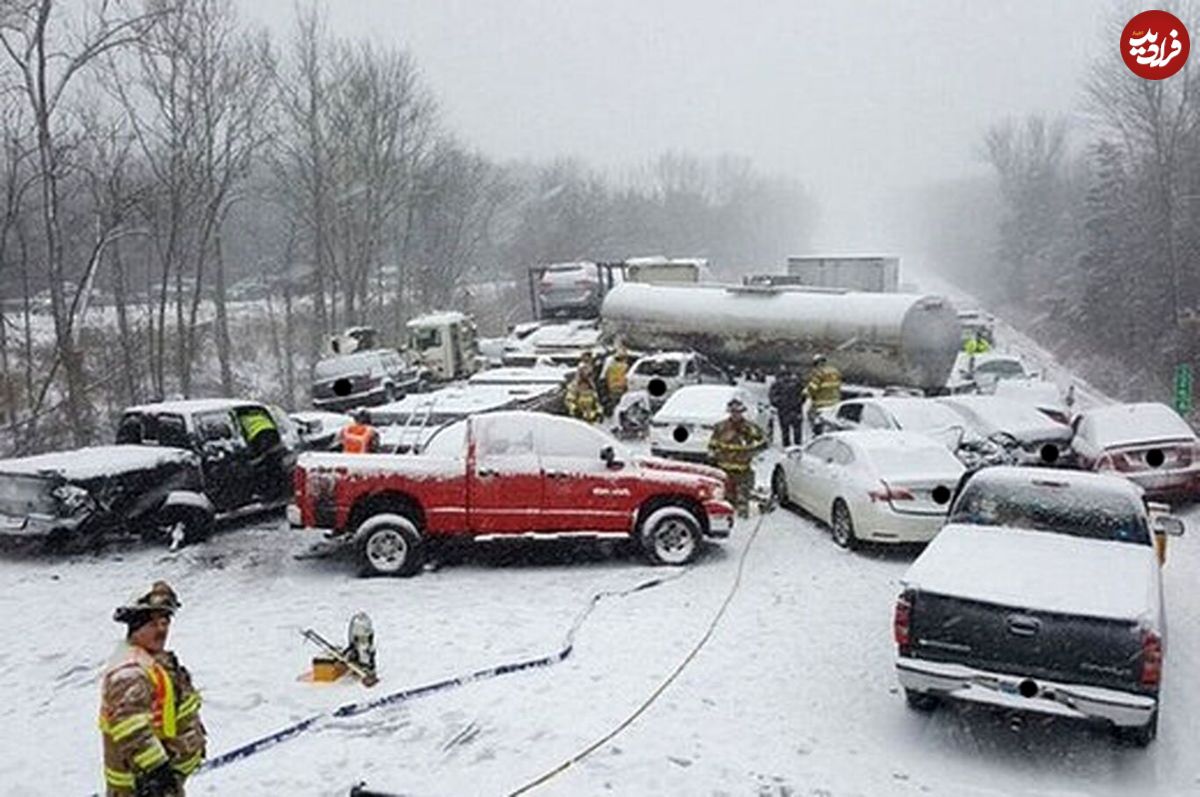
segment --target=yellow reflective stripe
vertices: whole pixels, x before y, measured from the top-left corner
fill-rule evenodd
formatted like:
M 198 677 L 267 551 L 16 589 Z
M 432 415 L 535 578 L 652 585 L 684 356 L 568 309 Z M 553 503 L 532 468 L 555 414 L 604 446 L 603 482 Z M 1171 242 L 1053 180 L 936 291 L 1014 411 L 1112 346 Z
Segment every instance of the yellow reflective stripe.
M 198 692 L 194 692 L 182 701 L 177 710 L 176 715 L 177 721 L 189 716 L 199 710 L 201 703 L 201 699 Z
M 108 727 L 101 726 L 114 742 L 120 742 L 142 729 L 150 727 L 151 723 L 151 715 L 147 713 L 138 713 L 114 724 L 104 723 Z
M 199 767 L 203 759 L 203 753 L 199 752 L 186 760 L 172 763 L 172 768 L 185 776 L 190 775 Z
M 132 772 L 105 767 L 104 772 L 106 783 L 115 788 L 124 788 L 133 789 L 135 785 L 135 780 Z
M 152 746 L 149 746 L 137 753 L 133 757 L 133 761 L 139 770 L 147 771 L 167 761 L 168 757 L 163 747 L 155 740 Z

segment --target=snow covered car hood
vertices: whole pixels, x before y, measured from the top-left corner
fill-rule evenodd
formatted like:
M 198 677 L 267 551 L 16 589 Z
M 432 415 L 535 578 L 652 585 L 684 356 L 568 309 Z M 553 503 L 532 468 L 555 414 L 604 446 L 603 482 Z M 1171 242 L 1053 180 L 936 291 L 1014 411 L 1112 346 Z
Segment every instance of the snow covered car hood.
M 635 458 L 636 463 L 641 467 L 648 470 L 672 472 L 703 476 L 724 482 L 725 478 L 723 471 L 713 467 L 698 463 L 692 463 L 660 457 L 643 456 Z
M 900 580 L 905 587 L 944 595 L 1021 608 L 1112 619 L 1143 620 L 1161 629 L 1161 598 L 1159 566 L 1153 546 L 1082 538 L 1048 532 L 1002 527 L 947 524 Z
M 0 473 L 35 475 L 50 473 L 57 474 L 70 481 L 85 481 L 108 475 L 150 470 L 167 463 L 182 463 L 199 464 L 196 455 L 185 449 L 130 444 L 126 445 L 97 446 L 14 459 L 0 460 Z

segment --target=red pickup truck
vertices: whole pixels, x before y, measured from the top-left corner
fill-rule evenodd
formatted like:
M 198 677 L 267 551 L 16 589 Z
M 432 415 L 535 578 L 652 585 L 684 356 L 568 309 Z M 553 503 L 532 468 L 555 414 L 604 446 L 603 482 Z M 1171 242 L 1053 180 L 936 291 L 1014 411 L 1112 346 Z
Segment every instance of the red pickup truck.
M 498 412 L 473 416 L 440 430 L 417 455 L 309 453 L 302 455 L 294 474 L 294 505 L 288 509 L 292 525 L 326 531 L 326 539 L 355 546 L 363 575 L 412 575 L 421 568 L 423 543 L 434 538 L 489 540 L 517 537 L 560 539 L 571 537 L 637 539 L 651 562 L 678 566 L 694 560 L 705 538 L 726 538 L 733 528 L 733 508 L 725 499 L 725 475 L 714 467 L 632 455 L 609 435 L 574 419 L 529 412 Z

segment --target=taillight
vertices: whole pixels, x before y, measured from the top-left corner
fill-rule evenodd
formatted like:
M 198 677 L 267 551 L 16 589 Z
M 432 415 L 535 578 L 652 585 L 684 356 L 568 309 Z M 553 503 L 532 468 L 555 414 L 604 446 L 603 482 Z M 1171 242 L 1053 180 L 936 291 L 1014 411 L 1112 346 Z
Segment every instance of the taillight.
M 307 482 L 307 476 L 303 467 L 297 466 L 293 468 L 292 481 L 292 485 L 294 498 L 298 505 L 303 498 Z
M 907 655 L 910 648 L 910 624 L 913 596 L 912 592 L 904 592 L 897 599 L 895 606 L 893 620 L 893 636 L 900 655 Z
M 873 502 L 879 502 L 915 500 L 914 495 L 908 489 L 892 487 L 881 481 L 882 489 L 869 491 L 869 496 Z
M 1130 470 L 1129 463 L 1123 454 L 1117 453 L 1106 453 L 1097 461 L 1096 468 L 1097 471 L 1125 471 Z
M 1148 630 L 1142 630 L 1142 666 L 1140 682 L 1143 687 L 1158 687 L 1161 681 L 1162 659 L 1162 640 L 1155 632 Z

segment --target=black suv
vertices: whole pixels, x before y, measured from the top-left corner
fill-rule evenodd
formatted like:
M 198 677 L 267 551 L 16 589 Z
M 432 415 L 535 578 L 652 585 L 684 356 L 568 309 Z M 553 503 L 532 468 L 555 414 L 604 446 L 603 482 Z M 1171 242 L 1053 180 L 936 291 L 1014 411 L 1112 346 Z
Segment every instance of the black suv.
M 113 534 L 131 534 L 179 542 L 193 542 L 206 538 L 213 524 L 213 510 L 204 493 L 200 460 L 194 453 L 178 449 L 152 449 L 128 444 L 87 448 L 0 461 L 0 536 L 8 540 L 42 543 L 57 549 L 81 549 Z
M 323 359 L 315 364 L 312 390 L 312 403 L 317 409 L 339 412 L 362 406 L 373 406 L 392 402 L 401 399 L 409 392 L 419 392 L 423 381 L 421 371 L 407 363 L 394 349 L 372 349 Z

